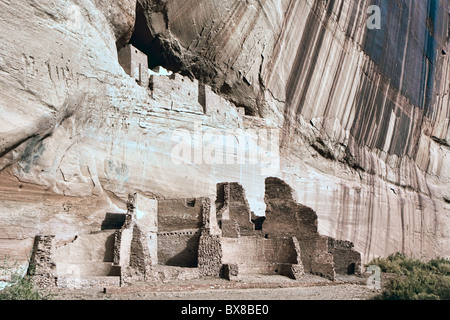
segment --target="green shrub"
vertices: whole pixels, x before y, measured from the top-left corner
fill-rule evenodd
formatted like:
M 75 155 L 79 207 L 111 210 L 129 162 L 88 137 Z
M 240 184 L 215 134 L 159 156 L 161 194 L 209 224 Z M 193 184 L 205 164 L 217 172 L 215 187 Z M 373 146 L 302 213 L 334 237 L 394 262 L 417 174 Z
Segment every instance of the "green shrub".
M 435 259 L 425 262 L 417 259 L 409 258 L 402 254 L 397 253 L 385 258 L 378 258 L 373 260 L 370 264 L 379 266 L 382 272 L 388 273 L 392 273 L 397 275 L 390 281 L 382 292 L 375 299 L 390 300 L 450 300 L 450 261 L 442 258 Z
M 13 265 L 9 264 L 6 257 L 5 258 L 3 264 L 0 268 L 3 274 L 8 276 L 9 280 L 9 285 L 2 290 L 0 288 L 0 300 L 46 300 L 52 297 L 52 295 L 48 293 L 43 289 L 36 287 L 33 282 L 31 277 L 23 273 L 23 269 L 18 266 L 17 263 Z

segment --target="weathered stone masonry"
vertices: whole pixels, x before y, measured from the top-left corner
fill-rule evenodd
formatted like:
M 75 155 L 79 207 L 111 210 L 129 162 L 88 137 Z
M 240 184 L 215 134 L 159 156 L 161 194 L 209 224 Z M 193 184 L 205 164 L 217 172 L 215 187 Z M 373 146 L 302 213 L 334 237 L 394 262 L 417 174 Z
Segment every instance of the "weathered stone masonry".
M 35 237 L 35 241 L 33 249 L 33 253 L 31 259 L 31 266 L 28 271 L 30 275 L 34 276 L 34 282 L 38 285 L 42 287 L 51 287 L 56 285 L 56 264 L 54 260 L 55 246 L 55 236 L 45 236 L 39 235 Z
M 352 243 L 320 235 L 317 230 L 317 216 L 313 210 L 295 202 L 292 189 L 279 178 L 266 178 L 266 219 L 258 222 L 262 230 L 255 230 L 254 219 L 245 196 L 245 190 L 237 183 L 221 183 L 217 185 L 217 198 L 208 197 L 191 199 L 150 199 L 137 193 L 129 194 L 125 218 L 106 216 L 116 226 L 118 221 L 124 221 L 120 229 L 110 230 L 79 237 L 71 243 L 56 248 L 54 236 L 36 236 L 35 253 L 32 260 L 37 264 L 34 272 L 41 285 L 67 286 L 67 280 L 70 275 L 70 260 L 76 267 L 79 286 L 89 286 L 126 284 L 136 281 L 157 281 L 163 279 L 183 279 L 210 276 L 236 280 L 247 274 L 277 274 L 300 280 L 305 272 L 320 275 L 333 280 L 337 274 L 359 274 L 361 270 L 361 254 L 354 251 Z M 105 262 L 101 262 L 102 249 L 94 246 L 109 248 L 103 254 Z M 81 261 L 74 261 L 76 256 Z
M 267 178 L 265 198 L 266 206 L 266 219 L 261 230 L 269 237 L 291 236 L 297 238 L 301 249 L 301 258 L 306 272 L 320 275 L 334 280 L 336 274 L 359 273 L 360 271 L 361 260 L 360 253 L 352 250 L 353 246 L 350 242 L 344 241 L 337 241 L 331 237 L 321 236 L 318 232 L 318 219 L 316 214 L 312 209 L 295 202 L 293 189 L 283 181 L 277 178 Z

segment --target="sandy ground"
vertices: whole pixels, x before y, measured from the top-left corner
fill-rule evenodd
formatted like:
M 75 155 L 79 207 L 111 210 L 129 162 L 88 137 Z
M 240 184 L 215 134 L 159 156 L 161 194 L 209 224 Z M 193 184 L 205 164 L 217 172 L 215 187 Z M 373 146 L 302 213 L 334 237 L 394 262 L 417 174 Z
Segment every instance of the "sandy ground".
M 139 284 L 118 288 L 106 288 L 106 294 L 102 289 L 98 288 L 67 290 L 59 289 L 53 291 L 55 300 L 368 300 L 378 292 L 367 287 L 364 278 L 352 277 L 344 277 L 331 281 L 316 276 L 308 275 L 300 280 L 294 280 L 280 276 L 247 276 L 237 281 L 231 281 L 213 278 L 153 284 Z

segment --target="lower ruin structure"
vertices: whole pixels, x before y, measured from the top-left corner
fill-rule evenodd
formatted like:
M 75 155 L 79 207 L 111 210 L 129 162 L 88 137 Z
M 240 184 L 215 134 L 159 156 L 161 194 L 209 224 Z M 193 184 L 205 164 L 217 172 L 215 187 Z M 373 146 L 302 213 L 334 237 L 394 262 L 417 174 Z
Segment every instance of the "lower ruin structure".
M 103 221 L 101 230 L 90 234 L 79 234 L 71 243 L 58 243 L 52 235 L 36 235 L 30 271 L 39 286 L 69 288 L 119 286 L 137 282 L 143 282 L 193 279 L 204 277 L 221 277 L 231 280 L 237 280 L 244 275 L 281 275 L 294 279 L 301 279 L 305 273 L 315 274 L 333 280 L 340 274 L 361 274 L 361 254 L 353 250 L 351 242 L 320 235 L 317 230 L 318 221 L 316 213 L 311 209 L 294 201 L 293 190 L 285 182 L 277 178 L 267 178 L 265 195 L 266 209 L 266 219 L 257 218 L 250 210 L 243 187 L 237 183 L 221 183 L 217 185 L 217 198 L 210 197 L 187 199 L 153 199 L 137 193 L 129 194 L 126 214 L 108 213 Z
M 119 286 L 130 282 L 219 277 L 245 282 L 259 278 L 253 274 L 276 275 L 270 281 L 320 277 L 340 280 L 339 274 L 360 274 L 361 266 L 396 253 L 423 260 L 450 257 L 450 0 L 387 0 L 221 1 L 98 0 L 0 1 L 0 26 L 3 35 L 0 47 L 0 255 L 8 266 L 0 268 L 0 290 L 11 281 L 11 272 L 23 274 L 33 260 L 29 271 L 42 286 L 70 287 Z M 373 16 L 367 11 L 376 4 L 381 8 L 381 29 L 368 28 Z

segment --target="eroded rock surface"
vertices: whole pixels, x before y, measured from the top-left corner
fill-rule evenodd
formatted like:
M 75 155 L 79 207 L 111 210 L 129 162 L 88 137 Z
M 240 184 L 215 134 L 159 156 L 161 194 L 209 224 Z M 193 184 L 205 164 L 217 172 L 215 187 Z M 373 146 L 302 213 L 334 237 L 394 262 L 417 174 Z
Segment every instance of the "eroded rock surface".
M 371 257 L 399 251 L 421 257 L 450 256 L 449 203 L 450 168 L 449 89 L 448 3 L 442 0 L 412 1 L 376 1 L 384 14 L 380 31 L 366 29 L 367 7 L 376 2 L 343 0 L 187 1 L 137 0 L 28 1 L 24 2 L 1 0 L 0 92 L 0 252 L 25 262 L 37 234 L 53 234 L 57 246 L 72 241 L 75 236 L 100 229 L 106 212 L 125 213 L 127 194 L 137 191 L 156 198 L 191 198 L 215 196 L 217 183 L 237 181 L 245 188 L 252 211 L 264 215 L 264 182 L 267 177 L 279 176 L 293 188 L 295 201 L 311 208 L 317 213 L 319 234 L 353 242 L 366 263 Z M 152 76 L 149 87 L 139 85 L 119 64 L 118 51 L 129 41 L 148 56 L 150 67 L 161 65 L 175 73 L 171 76 Z M 223 150 L 230 162 L 207 161 L 208 146 L 224 147 L 220 141 L 210 142 L 211 133 L 219 137 L 245 138 L 257 161 L 238 162 L 235 150 Z M 174 149 L 178 153 L 183 134 L 191 138 L 190 161 L 174 161 Z

